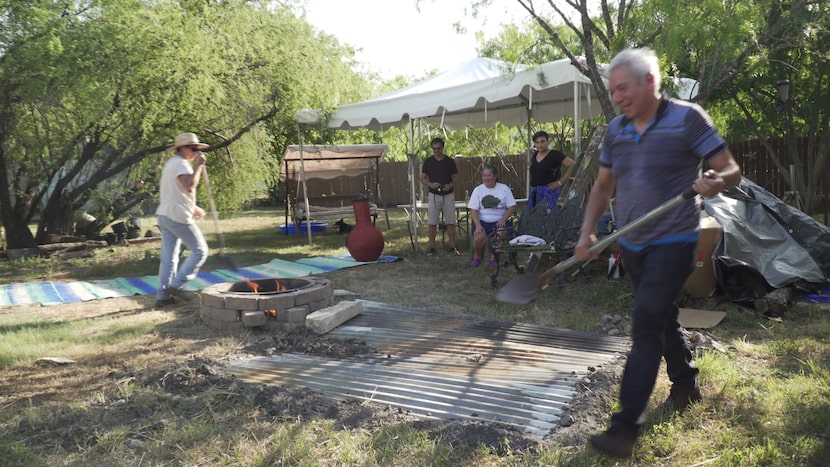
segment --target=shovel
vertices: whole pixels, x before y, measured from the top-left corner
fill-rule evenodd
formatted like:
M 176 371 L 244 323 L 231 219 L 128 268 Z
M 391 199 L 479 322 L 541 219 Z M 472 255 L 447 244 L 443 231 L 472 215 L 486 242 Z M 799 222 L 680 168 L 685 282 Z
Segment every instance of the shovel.
M 219 223 L 217 211 L 210 187 L 209 179 L 206 166 L 203 166 L 203 175 L 205 188 L 209 203 L 210 210 L 213 218 L 215 228 L 219 241 L 219 250 L 218 257 L 220 261 L 225 267 L 234 271 L 238 271 L 238 268 L 232 260 L 232 259 L 224 254 L 224 238 Z
M 516 304 L 526 304 L 536 299 L 543 289 L 547 287 L 551 279 L 566 270 L 577 262 L 574 256 L 571 257 L 557 264 L 541 274 L 523 274 L 510 281 L 496 293 L 496 299 L 501 302 Z M 689 189 L 680 194 L 594 244 L 588 251 L 593 254 L 600 252 L 610 245 L 623 235 L 640 226 L 657 218 L 686 201 L 692 198 L 697 194 L 693 189 Z

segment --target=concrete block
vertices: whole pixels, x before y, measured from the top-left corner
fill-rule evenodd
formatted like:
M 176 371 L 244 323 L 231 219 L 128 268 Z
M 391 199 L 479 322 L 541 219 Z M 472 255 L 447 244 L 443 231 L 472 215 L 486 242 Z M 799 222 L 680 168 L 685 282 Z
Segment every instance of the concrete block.
M 309 307 L 306 305 L 302 306 L 294 307 L 284 310 L 277 310 L 277 321 L 284 323 L 287 322 L 296 322 L 303 323 L 306 317 L 309 313 Z
M 264 325 L 267 321 L 266 315 L 261 311 L 244 311 L 241 315 L 241 320 L 244 327 L 256 327 Z
M 303 305 L 318 301 L 332 296 L 333 292 L 333 284 L 330 280 L 302 290 L 303 294 L 296 297 L 295 305 Z
M 354 301 L 342 301 L 334 305 L 311 313 L 306 317 L 305 326 L 317 334 L 321 335 L 326 333 L 362 312 L 362 303 Z
M 296 306 L 295 299 L 295 293 L 282 293 L 268 296 L 264 296 L 259 299 L 259 310 L 275 310 L 279 311 Z
M 203 306 L 202 309 L 202 317 L 215 322 L 219 321 L 222 322 L 238 322 L 240 319 L 240 312 L 237 310 L 233 310 L 222 308 Z
M 239 296 L 229 295 L 225 297 L 225 308 L 231 308 L 246 311 L 259 311 L 258 299 L 253 297 L 247 297 Z
M 200 296 L 201 300 L 202 306 L 205 306 L 217 308 L 225 308 L 225 297 L 216 295 L 202 293 Z
M 275 332 L 282 332 L 283 330 L 282 324 L 285 324 L 272 319 L 269 319 L 263 327 L 262 329 L 266 331 Z
M 327 298 L 314 302 L 308 304 L 309 312 L 313 312 L 328 307 L 332 305 L 332 297 L 327 297 Z

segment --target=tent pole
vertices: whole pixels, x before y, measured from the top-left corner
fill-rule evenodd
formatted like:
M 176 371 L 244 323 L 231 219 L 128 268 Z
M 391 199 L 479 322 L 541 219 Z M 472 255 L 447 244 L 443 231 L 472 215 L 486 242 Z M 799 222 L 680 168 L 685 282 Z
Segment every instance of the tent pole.
M 414 121 L 410 116 L 409 123 L 410 145 L 410 152 L 409 156 L 410 164 L 410 203 L 412 215 L 410 217 L 410 232 L 412 232 L 413 244 L 413 250 L 417 253 L 419 248 L 418 227 L 418 216 L 416 194 L 416 168 L 415 153 L 414 130 Z
M 298 125 L 299 152 L 301 165 L 301 178 L 303 185 L 303 191 L 305 203 L 305 215 L 307 227 L 308 240 L 310 246 L 312 243 L 312 234 L 311 223 L 310 206 L 308 198 L 307 184 L 304 167 L 303 147 L 301 131 L 300 125 Z M 301 230 L 302 220 L 301 220 L 297 228 Z
M 579 122 L 580 120 L 580 86 L 577 80 L 574 80 L 574 144 L 573 142 L 574 157 L 577 158 L 581 151 L 581 131 Z M 567 183 L 567 181 L 563 181 L 563 183 Z
M 532 160 L 533 154 L 533 145 L 532 136 L 531 117 L 532 113 L 530 107 L 527 110 L 527 139 L 529 143 L 527 151 L 526 176 L 525 191 L 525 197 L 529 199 L 530 197 L 530 168 Z

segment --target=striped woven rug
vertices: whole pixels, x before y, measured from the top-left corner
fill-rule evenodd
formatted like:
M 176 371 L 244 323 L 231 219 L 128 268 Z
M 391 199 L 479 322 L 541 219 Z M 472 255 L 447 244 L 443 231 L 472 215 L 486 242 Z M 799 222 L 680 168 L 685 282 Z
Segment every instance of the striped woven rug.
M 105 298 L 155 294 L 159 283 L 157 275 L 138 277 L 121 277 L 113 279 L 69 282 L 34 282 L 7 284 L 0 285 L 0 307 L 40 303 L 45 306 L 87 301 Z M 290 278 L 318 274 L 345 268 L 376 263 L 374 262 L 358 262 L 347 255 L 338 257 L 332 256 L 305 258 L 294 261 L 274 259 L 267 263 L 239 268 L 238 270 L 222 269 L 210 271 L 200 271 L 195 279 L 185 284 L 185 290 L 197 291 L 215 283 L 234 282 L 246 279 L 277 278 Z M 394 262 L 400 258 L 393 256 L 383 256 L 377 262 Z

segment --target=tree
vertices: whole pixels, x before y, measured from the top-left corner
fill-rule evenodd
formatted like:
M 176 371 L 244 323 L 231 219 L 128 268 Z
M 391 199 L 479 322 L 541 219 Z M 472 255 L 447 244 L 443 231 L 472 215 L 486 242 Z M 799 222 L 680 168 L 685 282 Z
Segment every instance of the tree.
M 351 56 L 332 39 L 317 32 L 287 9 L 264 1 L 193 2 L 189 1 L 89 0 L 65 6 L 48 0 L 26 0 L 0 3 L 4 25 L 0 34 L 0 205 L 9 248 L 30 247 L 70 228 L 73 212 L 89 201 L 106 181 L 132 188 L 140 180 L 146 181 L 147 191 L 153 193 L 168 142 L 180 131 L 195 131 L 212 145 L 208 164 L 219 205 L 237 207 L 261 187 L 276 183 L 278 161 L 273 148 L 294 134 L 293 111 L 308 105 L 331 106 L 337 97 L 330 94 L 352 92 L 361 80 L 350 71 Z M 100 227 L 119 213 L 101 211 Z M 39 220 L 35 237 L 27 227 L 34 219 Z
M 664 33 L 655 39 L 654 46 L 662 56 L 670 72 L 680 76 L 694 77 L 701 84 L 697 102 L 707 103 L 711 114 L 722 123 L 721 129 L 729 139 L 736 141 L 749 137 L 757 138 L 763 145 L 787 183 L 794 182 L 790 190 L 798 193 L 805 211 L 809 213 L 830 152 L 829 125 L 830 111 L 827 107 L 829 66 L 826 57 L 830 19 L 830 7 L 824 2 L 797 0 L 792 1 L 770 0 L 758 2 L 695 2 L 651 1 L 651 10 L 640 12 L 639 21 L 652 22 L 659 18 Z M 775 83 L 786 79 L 793 83 L 790 101 L 785 105 L 776 105 Z M 778 137 L 785 140 L 783 155 L 771 142 Z M 794 174 L 790 170 L 784 160 L 793 161 Z M 805 144 L 798 143 L 803 137 Z
M 692 77 L 699 82 L 700 88 L 695 100 L 700 103 L 708 103 L 714 114 L 725 122 L 725 131 L 734 138 L 742 127 L 761 139 L 787 180 L 795 180 L 794 190 L 799 192 L 808 211 L 825 167 L 830 148 L 827 101 L 827 58 L 828 2 L 800 0 L 747 2 L 739 0 L 718 1 L 630 0 L 589 2 L 585 0 L 546 1 L 538 3 L 548 8 L 540 9 L 533 0 L 515 0 L 548 35 L 550 40 L 580 71 L 591 79 L 608 122 L 616 114 L 602 80 L 599 64 L 626 47 L 652 46 L 661 55 L 667 77 Z M 798 83 L 791 104 L 784 107 L 784 118 L 778 115 L 770 103 L 769 90 L 782 78 Z M 769 134 L 786 136 L 788 157 L 793 160 L 796 173 L 791 175 L 769 142 Z M 578 56 L 579 51 L 548 18 L 555 18 L 573 32 L 581 44 L 584 60 Z M 799 152 L 796 141 L 801 135 L 806 137 L 805 152 Z M 490 0 L 472 1 L 474 9 Z

